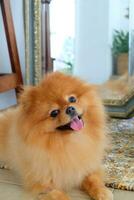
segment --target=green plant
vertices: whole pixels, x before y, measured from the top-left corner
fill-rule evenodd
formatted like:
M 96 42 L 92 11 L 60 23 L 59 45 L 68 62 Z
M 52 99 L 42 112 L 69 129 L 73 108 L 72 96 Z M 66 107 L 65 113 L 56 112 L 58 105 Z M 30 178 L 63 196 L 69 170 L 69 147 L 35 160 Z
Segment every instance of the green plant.
M 113 55 L 119 55 L 121 53 L 128 53 L 129 49 L 129 34 L 128 32 L 115 30 L 113 37 L 113 41 L 112 50 Z

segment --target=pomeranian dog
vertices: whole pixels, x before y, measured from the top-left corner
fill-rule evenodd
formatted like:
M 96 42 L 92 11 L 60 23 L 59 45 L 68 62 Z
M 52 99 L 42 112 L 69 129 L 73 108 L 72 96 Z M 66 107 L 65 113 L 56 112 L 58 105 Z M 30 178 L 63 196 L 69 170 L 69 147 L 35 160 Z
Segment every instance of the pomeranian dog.
M 24 89 L 24 91 L 20 97 L 19 105 L 15 108 L 1 113 L 0 118 L 0 153 L 1 159 L 8 163 L 11 168 L 15 170 L 19 176 L 26 190 L 31 192 L 37 199 L 44 200 L 70 200 L 66 193 L 66 192 L 72 188 L 79 188 L 85 191 L 95 200 L 112 200 L 112 193 L 105 186 L 103 181 L 102 164 L 102 160 L 104 155 L 104 151 L 107 144 L 105 121 L 105 113 L 102 103 L 93 86 L 86 83 L 74 77 L 57 72 L 54 73 L 47 75 L 43 81 L 37 86 L 30 86 Z

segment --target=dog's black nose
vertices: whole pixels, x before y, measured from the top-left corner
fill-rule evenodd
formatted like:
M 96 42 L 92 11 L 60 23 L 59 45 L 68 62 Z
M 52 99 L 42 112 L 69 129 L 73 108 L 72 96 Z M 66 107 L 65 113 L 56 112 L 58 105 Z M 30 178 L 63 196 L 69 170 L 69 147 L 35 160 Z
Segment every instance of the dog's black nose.
M 74 116 L 76 113 L 76 109 L 74 107 L 70 106 L 66 109 L 66 114 L 71 115 L 69 116 Z

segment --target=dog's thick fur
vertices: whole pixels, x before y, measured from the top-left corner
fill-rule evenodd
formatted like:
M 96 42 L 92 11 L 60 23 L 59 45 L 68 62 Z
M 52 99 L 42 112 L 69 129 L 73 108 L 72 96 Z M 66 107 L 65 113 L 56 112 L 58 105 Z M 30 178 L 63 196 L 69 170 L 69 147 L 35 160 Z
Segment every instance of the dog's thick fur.
M 102 179 L 101 164 L 107 141 L 106 136 L 105 119 L 105 115 L 103 106 L 93 87 L 76 78 L 56 72 L 49 75 L 37 86 L 32 86 L 24 89 L 24 92 L 22 93 L 18 107 L 5 111 L 0 114 L 0 153 L 1 159 L 5 160 L 19 175 L 25 188 L 42 200 L 50 199 L 53 200 L 65 200 L 69 199 L 64 192 L 68 189 L 78 187 L 84 190 L 96 200 L 112 200 L 112 193 L 105 187 Z M 62 131 L 56 128 L 69 122 L 70 118 L 65 111 L 68 106 L 72 106 L 76 108 L 77 113 L 81 115 L 85 126 L 79 131 L 68 130 Z M 59 109 L 60 111 L 59 115 L 53 119 L 50 115 L 50 112 L 54 109 Z M 76 97 L 77 101 L 73 103 L 68 103 L 68 97 L 72 95 Z

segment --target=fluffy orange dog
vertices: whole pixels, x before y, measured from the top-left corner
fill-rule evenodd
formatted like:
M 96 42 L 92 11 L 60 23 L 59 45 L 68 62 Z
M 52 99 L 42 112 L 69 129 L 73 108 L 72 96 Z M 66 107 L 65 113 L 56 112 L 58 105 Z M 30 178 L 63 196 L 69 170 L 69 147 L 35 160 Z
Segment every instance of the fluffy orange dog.
M 102 104 L 94 89 L 94 87 L 83 82 L 76 78 L 56 72 L 49 75 L 37 86 L 33 86 L 26 88 L 21 96 L 19 106 L 14 109 L 10 109 L 0 115 L 0 149 L 1 159 L 5 160 L 19 175 L 26 189 L 28 190 L 39 199 L 44 200 L 68 200 L 69 198 L 64 192 L 70 189 L 78 187 L 87 192 L 94 200 L 111 200 L 112 196 L 111 192 L 104 185 L 101 175 L 101 163 L 106 145 L 105 124 L 105 116 Z

